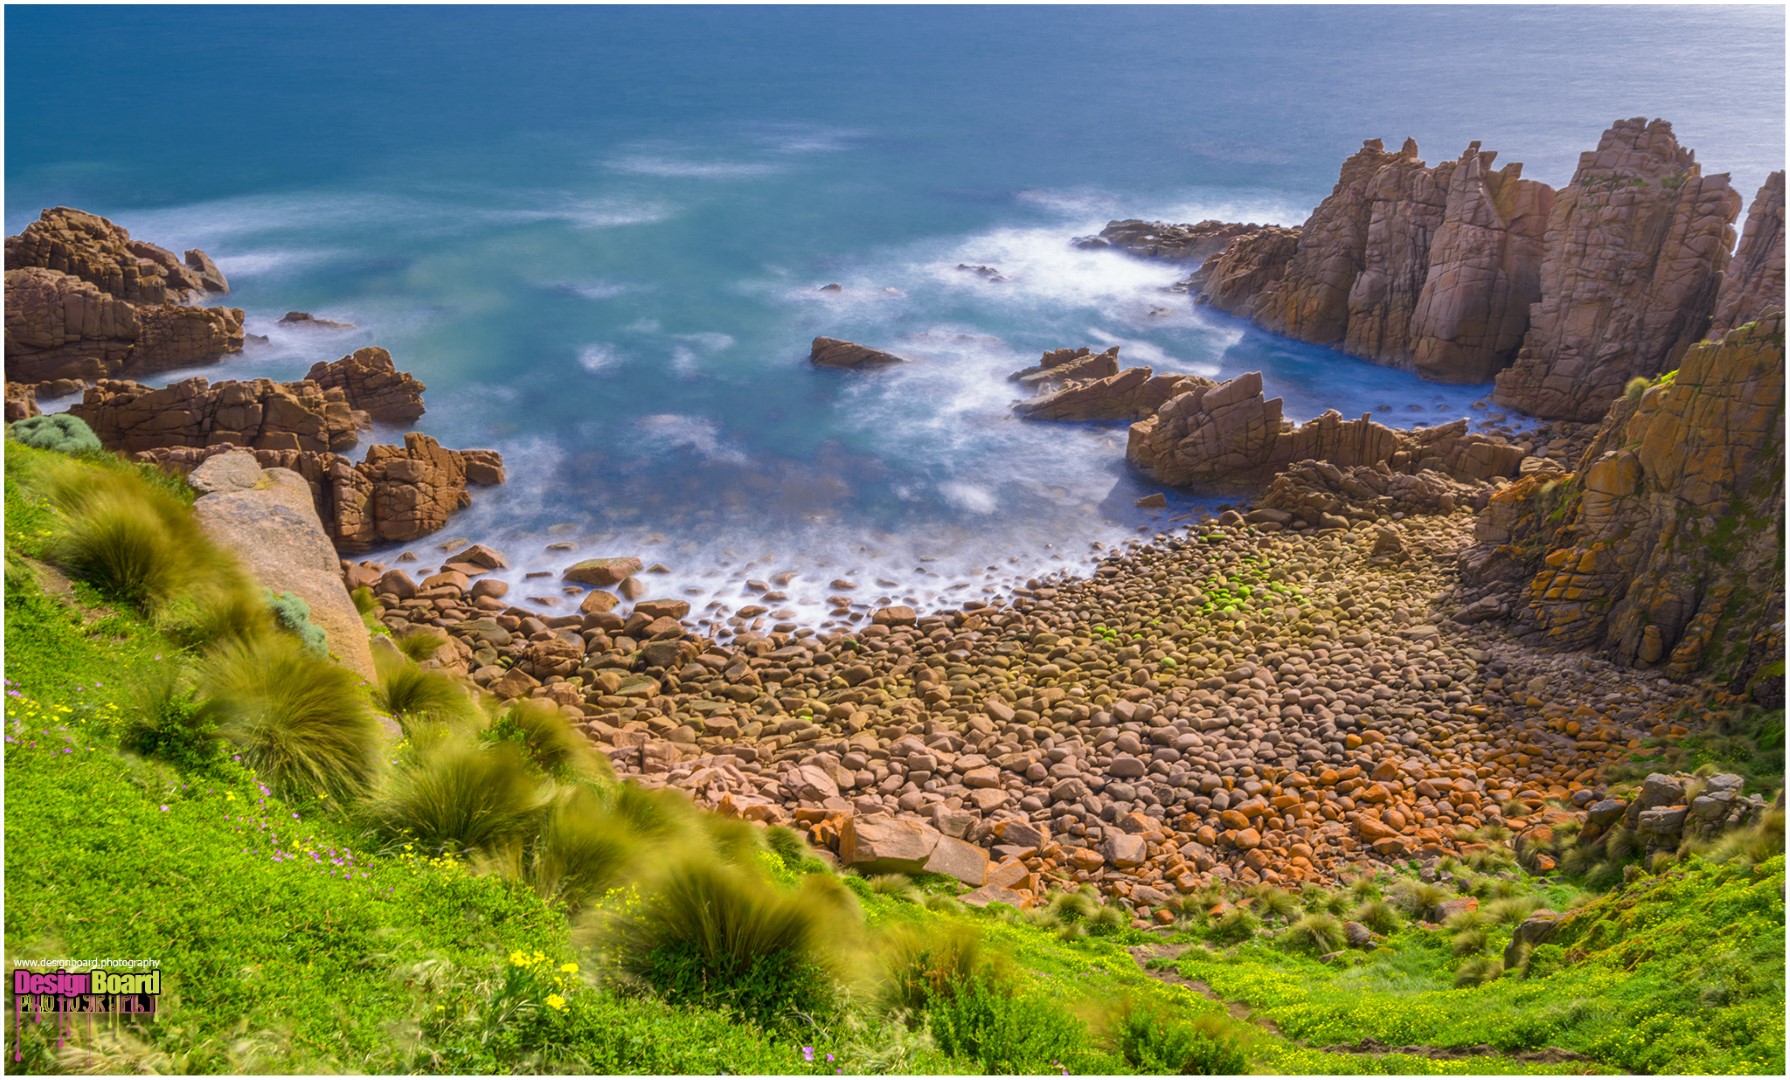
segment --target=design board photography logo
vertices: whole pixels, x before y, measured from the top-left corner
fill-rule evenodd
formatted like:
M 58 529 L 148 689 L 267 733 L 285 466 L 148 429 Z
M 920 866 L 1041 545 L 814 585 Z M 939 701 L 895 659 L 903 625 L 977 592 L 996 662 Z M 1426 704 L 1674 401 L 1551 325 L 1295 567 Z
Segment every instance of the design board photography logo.
M 57 1025 L 56 1044 L 59 1049 L 75 1034 L 76 1024 L 84 1019 L 90 1037 L 95 1016 L 113 1024 L 124 1018 L 154 1016 L 162 989 L 159 961 L 113 960 L 79 962 L 64 960 L 21 964 L 13 969 L 10 980 L 15 1027 L 12 1060 L 22 1061 L 24 1023 L 41 1024 L 53 1018 Z

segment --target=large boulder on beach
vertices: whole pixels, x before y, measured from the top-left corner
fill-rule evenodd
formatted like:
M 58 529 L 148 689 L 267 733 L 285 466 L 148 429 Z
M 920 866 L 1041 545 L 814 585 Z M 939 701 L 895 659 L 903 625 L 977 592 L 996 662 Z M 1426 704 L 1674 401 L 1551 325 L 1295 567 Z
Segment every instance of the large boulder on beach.
M 600 588 L 614 586 L 640 572 L 644 565 L 640 559 L 633 557 L 606 557 L 583 560 L 570 566 L 561 575 L 564 581 Z
M 839 857 L 843 866 L 873 872 L 898 872 L 913 873 L 925 870 L 942 835 L 930 826 L 914 820 L 889 816 L 854 816 L 846 820 L 840 832 Z
M 248 451 L 233 451 L 208 460 L 191 474 L 194 487 L 204 492 L 194 503 L 195 519 L 213 541 L 236 557 L 259 584 L 277 594 L 292 593 L 308 604 L 311 620 L 326 631 L 329 650 L 338 661 L 370 681 L 375 677 L 367 629 L 342 580 L 338 556 L 316 512 L 310 487 L 300 475 L 283 468 L 263 469 Z
M 897 364 L 906 362 L 903 358 L 884 351 L 847 341 L 825 337 L 816 337 L 812 343 L 810 360 L 815 366 L 852 369 Z
M 1680 146 L 1668 122 L 1635 118 L 1617 122 L 1604 133 L 1597 149 L 1582 155 L 1571 183 L 1557 194 L 1550 217 L 1537 303 L 1515 364 L 1497 377 L 1496 401 L 1537 417 L 1597 422 L 1634 376 L 1651 377 L 1676 367 L 1684 352 L 1706 333 L 1735 239 L 1734 222 L 1742 202 L 1724 174 L 1705 176 L 1692 151 Z

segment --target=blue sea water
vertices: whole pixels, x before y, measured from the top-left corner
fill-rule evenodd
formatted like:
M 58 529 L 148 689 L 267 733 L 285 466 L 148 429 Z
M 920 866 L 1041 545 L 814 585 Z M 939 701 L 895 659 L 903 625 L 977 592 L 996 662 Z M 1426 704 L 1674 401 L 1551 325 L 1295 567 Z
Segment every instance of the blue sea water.
M 856 578 L 861 602 L 958 600 L 1065 565 L 1165 520 L 1132 504 L 1152 489 L 1123 466 L 1124 426 L 1025 424 L 1011 417 L 1008 375 L 1050 347 L 1119 344 L 1128 361 L 1218 377 L 1259 369 L 1296 419 L 1332 408 L 1408 424 L 1471 416 L 1486 387 L 1448 387 L 1264 334 L 1160 291 L 1185 270 L 1069 245 L 1113 217 L 1301 222 L 1363 139 L 1416 137 L 1428 160 L 1456 157 L 1471 139 L 1559 185 L 1614 118 L 1661 115 L 1747 198 L 1784 157 L 1784 15 L 1781 7 L 338 8 L 9 7 L 5 12 L 5 229 L 16 233 L 44 207 L 64 203 L 108 215 L 145 240 L 214 254 L 255 332 L 272 338 L 204 374 L 299 378 L 312 362 L 378 343 L 429 385 L 422 429 L 450 445 L 502 449 L 512 474 L 438 536 L 409 545 L 429 564 L 436 541 L 465 536 L 505 548 L 521 595 L 553 594 L 555 582 L 522 578 L 587 554 L 634 554 L 671 568 L 654 588 L 729 607 L 756 601 L 740 582 L 794 570 L 786 605 L 817 622 L 834 577 Z M 818 334 L 863 341 L 913 358 L 901 369 L 851 374 L 810 369 L 807 342 Z M 355 323 L 354 331 L 296 332 L 275 323 L 290 308 Z M 987 282 L 957 264 L 994 265 L 1008 280 Z

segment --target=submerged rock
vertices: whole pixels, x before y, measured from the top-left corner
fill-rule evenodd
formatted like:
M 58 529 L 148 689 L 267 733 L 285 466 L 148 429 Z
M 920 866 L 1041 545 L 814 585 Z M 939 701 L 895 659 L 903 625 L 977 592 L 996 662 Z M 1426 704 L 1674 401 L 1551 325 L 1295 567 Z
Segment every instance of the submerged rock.
M 855 368 L 903 363 L 904 359 L 887 352 L 847 341 L 817 336 L 812 343 L 810 361 L 818 367 Z

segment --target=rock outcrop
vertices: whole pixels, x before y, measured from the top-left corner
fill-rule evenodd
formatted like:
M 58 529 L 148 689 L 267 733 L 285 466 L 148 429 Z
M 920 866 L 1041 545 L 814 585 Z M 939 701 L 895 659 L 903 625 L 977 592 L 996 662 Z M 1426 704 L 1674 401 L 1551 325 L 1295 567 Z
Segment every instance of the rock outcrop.
M 1188 290 L 1195 293 L 1200 301 L 1219 310 L 1247 317 L 1253 316 L 1259 298 L 1274 291 L 1285 274 L 1296 251 L 1301 230 L 1297 227 L 1268 227 L 1257 233 L 1237 238 L 1218 254 L 1206 260 L 1185 284 Z
M 1492 494 L 1492 485 L 1482 480 L 1458 480 L 1443 472 L 1427 468 L 1408 473 L 1396 471 L 1385 461 L 1367 465 L 1339 466 L 1326 461 L 1308 460 L 1294 463 L 1274 478 L 1244 518 L 1248 523 L 1271 530 L 1293 527 L 1317 528 L 1376 521 L 1394 515 L 1449 514 L 1461 507 L 1483 508 Z
M 413 421 L 425 412 L 422 396 L 426 386 L 408 373 L 397 370 L 389 351 L 369 346 L 333 362 L 318 362 L 309 371 L 305 378 L 325 389 L 339 389 L 353 409 L 364 411 L 374 420 L 401 423 Z
M 195 377 L 156 389 L 131 381 L 103 379 L 87 390 L 82 401 L 69 410 L 88 424 L 106 448 L 130 452 L 168 447 L 202 447 L 225 444 L 255 449 L 319 452 L 349 450 L 357 444 L 360 430 L 369 425 L 364 415 L 357 416 L 340 389 L 326 389 L 308 380 L 282 384 L 268 379 L 211 383 L 203 377 Z
M 292 449 L 258 449 L 251 451 L 262 467 L 290 469 L 304 478 L 310 488 L 314 506 L 338 552 L 359 553 L 381 544 L 406 541 L 441 529 L 453 513 L 471 503 L 467 487 L 501 484 L 505 478 L 501 456 L 494 450 L 448 450 L 426 435 L 409 433 L 402 446 L 378 445 L 369 448 L 366 460 L 357 464 L 340 454 Z M 184 475 L 212 457 L 238 449 L 227 444 L 204 447 L 165 447 L 138 452 L 137 457 Z
M 1260 225 L 1206 220 L 1190 225 L 1128 219 L 1109 222 L 1097 236 L 1076 238 L 1075 246 L 1086 249 L 1119 248 L 1135 256 L 1181 262 L 1201 262 L 1222 250 L 1237 237 L 1252 235 L 1265 229 Z
M 102 218 L 66 208 L 49 209 L 20 235 L 6 239 L 5 346 L 10 379 L 27 383 L 66 378 L 90 380 L 113 375 L 134 375 L 212 362 L 243 347 L 243 311 L 234 308 L 184 306 L 182 300 L 224 282 L 209 259 L 195 249 L 188 258 L 209 269 L 193 269 L 164 249 L 130 239 L 127 232 Z
M 1495 154 L 1472 142 L 1457 161 L 1426 167 L 1411 139 L 1393 154 L 1378 140 L 1370 140 L 1344 164 L 1336 187 L 1299 230 L 1268 230 L 1236 240 L 1191 279 L 1202 303 L 1252 318 L 1266 329 L 1394 366 L 1414 367 L 1427 378 L 1458 382 L 1483 381 L 1513 358 L 1527 326 L 1528 307 L 1537 295 L 1543 236 L 1554 194 L 1547 185 L 1521 179 L 1521 164 L 1492 169 Z
M 192 294 L 207 291 L 204 272 L 192 268 L 164 248 L 131 239 L 127 231 L 102 217 L 62 206 L 46 210 L 19 235 L 6 238 L 5 269 L 36 267 L 64 273 L 92 284 L 104 293 L 130 304 L 150 307 L 183 302 Z M 210 265 L 210 259 L 195 249 L 192 253 Z
M 1541 272 L 1541 297 L 1530 311 L 1530 325 L 1514 365 L 1497 377 L 1496 401 L 1538 417 L 1597 421 L 1632 377 L 1657 375 L 1676 366 L 1684 351 L 1706 332 L 1735 237 L 1733 224 L 1741 203 L 1724 173 L 1705 177 L 1692 152 L 1679 145 L 1668 122 L 1635 118 L 1618 122 L 1606 131 L 1597 149 L 1582 155 L 1572 182 L 1558 193 L 1550 217 Z
M 9 423 L 39 415 L 40 411 L 36 400 L 35 385 L 7 382 L 5 386 L 4 409 L 4 420 Z
M 295 594 L 309 606 L 311 620 L 325 629 L 329 651 L 339 662 L 369 680 L 376 678 L 366 627 L 342 581 L 339 561 L 315 509 L 310 486 L 298 474 L 283 468 L 263 469 L 251 454 L 236 449 L 206 460 L 189 478 L 202 495 L 194 502 L 194 517 L 210 538 L 237 557 L 255 580 L 273 592 Z
M 905 363 L 904 359 L 887 352 L 847 341 L 825 337 L 816 337 L 812 343 L 810 360 L 815 366 L 851 369 Z
M 1295 461 L 1318 460 L 1341 466 L 1385 464 L 1399 472 L 1413 472 L 1428 468 L 1465 480 L 1515 475 L 1524 455 L 1520 449 L 1467 431 L 1466 421 L 1400 432 L 1363 417 L 1350 422 L 1333 410 L 1298 427 L 1283 418 L 1281 398 L 1264 399 L 1261 375 L 1252 371 L 1222 384 L 1199 387 L 1168 400 L 1152 416 L 1131 425 L 1127 449 L 1127 461 L 1158 482 L 1210 492 L 1232 492 L 1258 488 Z
M 1044 352 L 1038 365 L 1014 373 L 1009 379 L 1028 387 L 1036 387 L 1073 380 L 1097 379 L 1119 374 L 1119 346 L 1114 345 L 1096 355 L 1087 347 L 1058 349 Z
M 1049 395 L 1015 404 L 1015 411 L 1028 419 L 1074 421 L 1136 420 L 1150 415 L 1171 398 L 1194 389 L 1214 385 L 1212 381 L 1201 377 L 1171 374 L 1154 375 L 1151 368 L 1139 366 L 1102 378 L 1074 381 Z
M 1756 318 L 1769 308 L 1782 307 L 1785 302 L 1785 172 L 1781 169 L 1771 174 L 1758 191 L 1749 211 L 1738 248 L 1724 275 L 1709 335 L 1715 337 Z
M 1708 673 L 1739 688 L 1782 694 L 1783 610 L 1784 320 L 1781 308 L 1722 338 L 1691 347 L 1677 372 L 1636 395 L 1619 399 L 1572 477 L 1531 477 L 1499 492 L 1479 516 L 1475 547 L 1463 559 L 1481 575 L 1524 579 L 1522 614 L 1535 630 L 1563 648 L 1605 647 L 1624 664 L 1658 669 L 1680 679 Z
M 1422 377 L 1445 382 L 1485 382 L 1511 362 L 1522 342 L 1529 320 L 1529 308 L 1539 297 L 1544 238 L 1556 193 L 1547 184 L 1521 179 L 1521 163 L 1493 170 L 1494 152 L 1480 152 L 1478 142 L 1470 144 L 1450 175 L 1442 220 L 1429 245 L 1427 277 L 1410 318 L 1409 340 L 1412 365 Z

